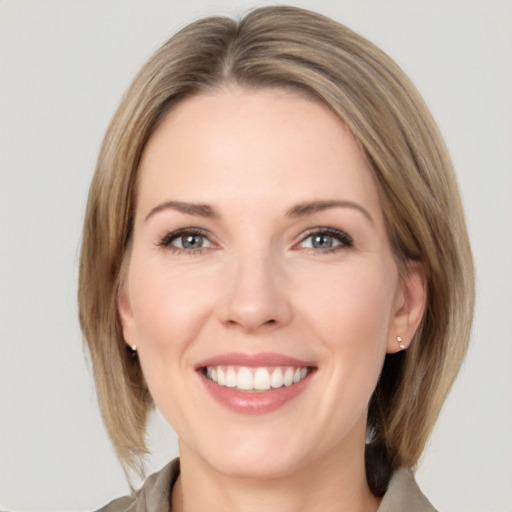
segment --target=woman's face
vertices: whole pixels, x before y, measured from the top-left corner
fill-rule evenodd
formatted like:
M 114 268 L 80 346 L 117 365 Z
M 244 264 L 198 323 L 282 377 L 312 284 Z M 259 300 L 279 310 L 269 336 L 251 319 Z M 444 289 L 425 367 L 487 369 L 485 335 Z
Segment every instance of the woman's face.
M 399 277 L 386 232 L 375 181 L 354 138 L 327 108 L 301 96 L 277 90 L 249 91 L 233 88 L 184 100 L 164 120 L 149 141 L 142 158 L 132 249 L 119 305 L 126 343 L 137 345 L 140 362 L 155 404 L 178 434 L 182 457 L 193 457 L 226 475 L 252 477 L 282 476 L 330 457 L 363 458 L 367 407 L 386 354 L 400 349 L 395 337 L 413 335 L 408 320 L 408 291 Z

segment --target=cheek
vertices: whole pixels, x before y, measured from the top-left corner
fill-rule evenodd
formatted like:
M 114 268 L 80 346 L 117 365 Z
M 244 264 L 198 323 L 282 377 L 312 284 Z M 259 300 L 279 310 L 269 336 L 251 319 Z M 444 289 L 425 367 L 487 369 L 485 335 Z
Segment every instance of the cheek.
M 205 276 L 195 272 L 177 272 L 172 269 L 162 268 L 161 264 L 152 265 L 150 260 L 143 265 L 133 265 L 134 270 L 129 277 L 131 302 L 137 330 L 138 342 L 141 346 L 141 350 L 164 352 L 178 349 L 179 345 L 185 345 L 195 336 L 195 331 L 201 322 L 201 317 L 207 313 L 208 305 L 211 301 L 212 291 L 210 286 L 205 286 Z
M 388 336 L 393 324 L 393 304 L 398 274 L 392 266 L 377 265 L 365 265 L 362 269 L 357 265 L 348 265 L 338 272 L 330 271 L 323 273 L 317 273 L 315 280 L 316 286 L 302 292 L 300 309 L 302 318 L 314 331 L 314 338 L 319 340 L 330 361 L 330 376 L 350 396 L 356 398 L 358 402 L 365 403 L 373 391 L 380 373 L 385 356 Z
M 392 319 L 392 308 L 396 288 L 397 274 L 394 269 L 378 264 L 365 266 L 354 264 L 338 269 L 326 269 L 322 272 L 318 272 L 307 281 L 315 283 L 314 287 L 303 288 L 301 295 L 302 310 L 324 335 L 320 338 L 331 340 L 334 344 L 346 345 L 357 351 L 364 345 L 377 346 L 385 342 Z
M 187 384 L 181 377 L 186 372 L 190 372 L 189 348 L 195 341 L 211 307 L 212 300 L 214 296 L 212 282 L 206 284 L 205 276 L 192 272 L 178 272 L 174 269 L 165 267 L 161 262 L 152 263 L 151 259 L 147 257 L 139 261 L 134 253 L 128 280 L 139 357 L 143 373 L 155 403 L 171 424 L 179 424 L 180 401 L 180 397 L 190 396 Z

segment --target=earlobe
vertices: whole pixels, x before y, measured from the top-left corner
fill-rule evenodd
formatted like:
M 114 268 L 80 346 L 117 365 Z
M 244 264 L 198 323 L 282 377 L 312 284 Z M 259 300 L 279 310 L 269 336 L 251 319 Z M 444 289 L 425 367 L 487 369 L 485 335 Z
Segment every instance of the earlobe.
M 388 337 L 387 348 L 387 353 L 395 353 L 408 348 L 414 335 L 420 324 L 424 313 L 427 297 L 427 280 L 423 266 L 418 262 L 411 262 L 406 275 L 401 278 L 401 287 L 397 295 L 398 299 L 395 308 L 395 314 Z

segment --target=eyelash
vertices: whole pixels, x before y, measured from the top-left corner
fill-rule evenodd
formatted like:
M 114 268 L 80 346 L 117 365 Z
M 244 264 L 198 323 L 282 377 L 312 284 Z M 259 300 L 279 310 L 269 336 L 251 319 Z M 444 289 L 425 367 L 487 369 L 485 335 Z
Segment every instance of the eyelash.
M 340 244 L 324 249 L 310 247 L 312 248 L 303 248 L 305 251 L 313 253 L 319 253 L 323 254 L 336 252 L 353 247 L 353 238 L 345 232 L 331 227 L 313 228 L 303 236 L 299 243 L 294 245 L 294 247 L 304 243 L 306 240 L 314 236 L 328 236 L 333 238 Z
M 309 230 L 301 239 L 298 243 L 294 244 L 293 249 L 300 250 L 300 245 L 313 236 L 329 236 L 336 240 L 339 244 L 325 249 L 310 247 L 301 248 L 309 253 L 319 253 L 323 254 L 335 252 L 353 247 L 353 238 L 345 232 L 331 227 L 322 227 Z M 162 238 L 158 244 L 159 247 L 165 248 L 177 254 L 188 254 L 199 255 L 213 247 L 203 247 L 196 249 L 182 248 L 172 245 L 172 242 L 182 237 L 189 236 L 197 236 L 202 237 L 212 244 L 207 231 L 197 228 L 184 228 L 169 233 Z
M 165 236 L 162 239 L 158 244 L 159 247 L 165 248 L 177 254 L 191 254 L 196 255 L 201 254 L 212 247 L 204 247 L 196 249 L 182 248 L 172 245 L 172 242 L 178 239 L 189 235 L 202 237 L 207 240 L 212 244 L 208 232 L 198 228 L 184 228 L 169 233 Z

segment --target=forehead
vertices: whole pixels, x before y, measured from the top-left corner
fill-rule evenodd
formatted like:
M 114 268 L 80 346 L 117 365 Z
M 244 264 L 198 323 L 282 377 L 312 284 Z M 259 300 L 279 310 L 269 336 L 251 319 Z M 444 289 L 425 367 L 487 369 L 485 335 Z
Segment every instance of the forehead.
M 238 88 L 231 88 L 189 98 L 178 104 L 164 119 L 150 139 L 144 151 L 139 171 L 139 209 L 153 208 L 155 202 L 173 199 L 187 201 L 240 203 L 247 205 L 257 202 L 271 205 L 317 199 L 357 200 L 378 209 L 378 195 L 374 179 L 358 143 L 337 116 L 321 103 L 296 93 L 275 89 L 251 91 Z

